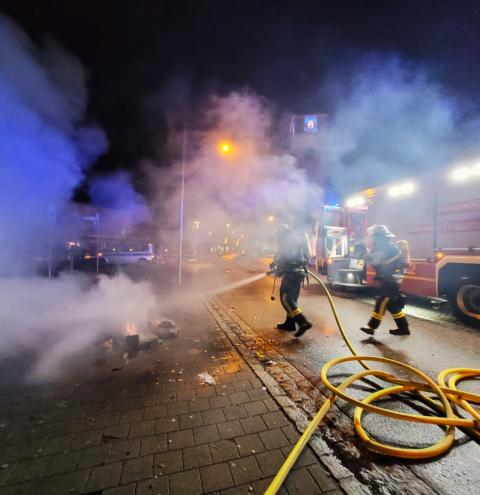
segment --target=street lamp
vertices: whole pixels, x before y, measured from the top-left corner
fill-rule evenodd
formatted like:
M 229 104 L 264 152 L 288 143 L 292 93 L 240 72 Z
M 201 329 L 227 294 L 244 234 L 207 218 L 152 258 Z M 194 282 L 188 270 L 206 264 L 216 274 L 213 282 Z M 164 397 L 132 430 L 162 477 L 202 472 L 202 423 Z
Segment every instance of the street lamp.
M 226 140 L 222 140 L 218 145 L 218 150 L 220 154 L 225 155 L 230 155 L 233 151 L 233 147 L 232 143 Z
M 179 243 L 178 266 L 178 285 L 181 286 L 182 282 L 182 268 L 183 246 L 183 239 L 184 217 L 184 201 L 185 179 L 185 172 L 186 150 L 186 123 L 183 127 L 182 146 L 182 164 L 181 185 L 180 208 Z

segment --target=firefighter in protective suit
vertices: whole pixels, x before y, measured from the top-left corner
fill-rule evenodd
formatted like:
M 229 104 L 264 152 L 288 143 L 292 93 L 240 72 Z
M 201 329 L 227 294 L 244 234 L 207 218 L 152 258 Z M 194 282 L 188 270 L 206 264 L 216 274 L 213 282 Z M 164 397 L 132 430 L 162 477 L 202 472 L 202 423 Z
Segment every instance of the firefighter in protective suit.
M 307 320 L 298 304 L 300 289 L 307 273 L 306 268 L 309 263 L 310 253 L 310 248 L 307 238 L 302 238 L 294 234 L 288 226 L 284 225 L 278 234 L 278 251 L 270 267 L 274 271 L 276 276 L 282 277 L 280 288 L 280 295 L 281 303 L 287 314 L 285 322 L 277 325 L 278 330 L 295 332 L 295 337 L 299 337 L 312 327 L 312 324 Z
M 403 311 L 406 299 L 400 288 L 406 266 L 406 262 L 401 249 L 395 241 L 395 237 L 385 225 L 373 225 L 367 229 L 367 234 L 372 240 L 372 249 L 366 254 L 366 261 L 372 265 L 376 274 L 375 278 L 380 292 L 376 300 L 375 306 L 367 326 L 361 327 L 362 332 L 372 335 L 379 326 L 387 309 L 391 313 L 397 327 L 389 332 L 394 335 L 410 335 L 408 322 Z

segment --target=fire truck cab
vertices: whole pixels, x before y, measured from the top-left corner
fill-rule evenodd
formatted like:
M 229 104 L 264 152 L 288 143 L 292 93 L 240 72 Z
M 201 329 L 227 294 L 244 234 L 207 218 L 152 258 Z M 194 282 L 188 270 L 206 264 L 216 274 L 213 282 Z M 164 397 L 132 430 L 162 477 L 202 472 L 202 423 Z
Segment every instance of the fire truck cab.
M 328 260 L 328 279 L 333 285 L 357 287 L 374 284 L 374 274 L 372 268 L 363 266 L 362 254 L 365 249 L 365 235 L 367 227 L 374 224 L 384 224 L 395 234 L 398 240 L 405 240 L 409 243 L 411 261 L 402 285 L 404 292 L 421 296 L 448 300 L 456 317 L 469 324 L 480 325 L 480 163 L 432 172 L 396 183 L 364 190 L 347 199 L 344 206 L 345 226 L 347 237 L 347 255 L 343 258 Z

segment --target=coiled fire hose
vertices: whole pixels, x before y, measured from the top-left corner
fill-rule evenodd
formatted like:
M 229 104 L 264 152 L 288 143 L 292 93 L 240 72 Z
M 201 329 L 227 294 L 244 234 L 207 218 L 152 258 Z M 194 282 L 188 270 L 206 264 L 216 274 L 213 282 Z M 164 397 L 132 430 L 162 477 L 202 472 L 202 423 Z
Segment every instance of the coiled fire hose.
M 457 389 L 457 383 L 480 378 L 480 369 L 464 368 L 453 368 L 442 371 L 435 382 L 420 370 L 399 361 L 375 356 L 360 356 L 346 334 L 329 291 L 321 279 L 309 270 L 309 275 L 321 285 L 326 295 L 338 327 L 344 340 L 353 356 L 336 358 L 325 364 L 320 373 L 323 384 L 332 392 L 303 433 L 266 491 L 264 495 L 273 495 L 277 493 L 298 458 L 337 397 L 342 399 L 356 406 L 354 413 L 354 426 L 357 433 L 371 451 L 396 457 L 410 459 L 423 459 L 438 456 L 447 451 L 453 445 L 455 434 L 455 427 L 461 427 L 476 440 L 480 440 L 480 410 L 472 405 L 480 403 L 480 395 Z M 362 426 L 362 415 L 365 410 L 399 420 L 437 425 L 444 428 L 444 435 L 438 442 L 431 446 L 423 448 L 404 448 L 381 443 L 371 438 Z M 394 411 L 373 405 L 374 402 L 386 396 L 391 396 L 406 392 L 414 393 L 416 398 L 429 405 L 438 415 L 427 416 Z M 387 382 L 388 386 L 370 394 L 362 400 L 358 400 L 344 392 L 355 382 L 366 377 L 375 377 Z M 328 374 L 335 365 L 353 361 L 357 362 L 365 369 L 346 378 L 340 385 L 336 386 L 329 381 Z M 398 378 L 386 371 L 370 368 L 366 362 L 377 362 L 399 367 L 419 377 L 419 381 L 411 381 Z M 461 410 L 465 415 L 460 414 Z

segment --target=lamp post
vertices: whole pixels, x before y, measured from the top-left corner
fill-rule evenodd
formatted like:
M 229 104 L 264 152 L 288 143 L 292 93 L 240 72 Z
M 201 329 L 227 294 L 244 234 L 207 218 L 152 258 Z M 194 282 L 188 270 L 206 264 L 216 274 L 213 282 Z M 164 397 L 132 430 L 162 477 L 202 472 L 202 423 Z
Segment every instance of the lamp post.
M 184 201 L 185 179 L 185 172 L 186 150 L 186 123 L 183 127 L 182 146 L 182 165 L 181 184 L 180 207 L 180 215 L 179 238 L 179 244 L 178 267 L 178 285 L 181 286 L 182 282 L 182 269 L 183 247 L 183 240 L 184 218 Z

